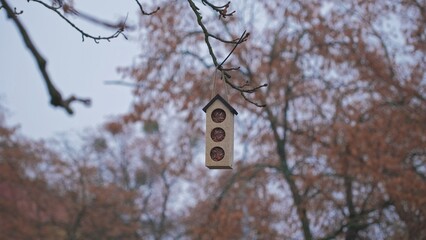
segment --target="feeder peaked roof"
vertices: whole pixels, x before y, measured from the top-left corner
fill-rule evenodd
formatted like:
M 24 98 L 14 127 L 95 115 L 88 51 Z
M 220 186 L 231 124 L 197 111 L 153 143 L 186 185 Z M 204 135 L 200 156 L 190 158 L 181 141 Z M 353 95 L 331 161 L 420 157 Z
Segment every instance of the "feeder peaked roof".
M 229 103 L 218 94 L 203 108 L 204 113 L 216 100 L 220 100 L 233 114 L 237 115 L 238 113 Z

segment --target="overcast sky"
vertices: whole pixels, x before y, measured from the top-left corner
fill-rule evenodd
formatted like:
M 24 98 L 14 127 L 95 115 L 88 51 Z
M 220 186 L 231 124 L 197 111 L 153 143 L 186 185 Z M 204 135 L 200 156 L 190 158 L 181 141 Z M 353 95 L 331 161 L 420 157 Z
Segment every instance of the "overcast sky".
M 73 106 L 75 114 L 71 117 L 62 109 L 52 107 L 49 103 L 49 97 L 44 83 L 33 56 L 26 48 L 13 22 L 7 18 L 4 10 L 0 10 L 0 101 L 9 111 L 9 123 L 19 124 L 24 134 L 35 138 L 50 137 L 74 130 L 81 130 L 87 127 L 100 125 L 108 116 L 119 114 L 128 111 L 131 101 L 131 89 L 123 86 L 105 85 L 104 80 L 120 80 L 121 76 L 115 70 L 120 66 L 129 66 L 140 52 L 136 32 L 130 35 L 130 41 L 120 37 L 109 42 L 95 43 L 88 38 L 82 43 L 80 34 L 61 19 L 53 12 L 34 2 L 29 3 L 25 0 L 13 0 L 8 3 L 25 12 L 18 18 L 23 22 L 36 46 L 48 62 L 47 70 L 56 86 L 66 98 L 72 93 L 82 97 L 90 97 L 93 103 L 91 107 L 87 108 L 77 102 Z M 92 13 L 101 18 L 115 22 L 128 14 L 128 22 L 135 25 L 137 21 L 137 6 L 134 1 L 120 1 L 119 5 L 116 0 L 92 0 L 90 1 L 76 1 L 76 8 L 88 13 Z M 114 33 L 112 29 L 101 29 L 83 22 L 77 22 L 81 28 L 96 36 L 100 34 L 107 35 Z

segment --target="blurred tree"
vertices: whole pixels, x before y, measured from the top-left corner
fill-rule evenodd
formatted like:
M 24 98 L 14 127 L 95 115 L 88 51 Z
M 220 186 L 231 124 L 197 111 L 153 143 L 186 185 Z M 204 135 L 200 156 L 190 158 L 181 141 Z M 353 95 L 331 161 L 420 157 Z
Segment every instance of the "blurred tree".
M 93 159 L 95 148 L 74 149 L 65 141 L 62 148 L 56 147 L 61 154 L 56 154 L 52 147 L 47 147 L 51 142 L 37 142 L 26 139 L 18 134 L 15 129 L 5 126 L 4 121 L 0 121 L 0 230 L 2 239 L 140 239 L 140 227 L 135 219 L 139 219 L 141 208 L 136 204 L 137 194 L 125 184 L 120 165 L 110 165 L 107 172 L 102 164 L 95 165 Z M 119 180 L 110 177 L 110 174 L 120 176 Z M 124 161 L 126 156 L 117 160 Z
M 97 132 L 91 132 L 84 135 L 81 147 L 76 146 L 75 142 L 65 139 L 52 142 L 38 142 L 27 139 L 16 133 L 17 129 L 8 127 L 0 117 L 0 230 L 2 239 L 152 239 L 177 238 L 182 230 L 177 224 L 182 216 L 181 210 L 187 205 L 183 204 L 175 205 L 182 196 L 179 193 L 185 180 L 181 176 L 185 171 L 186 164 L 191 157 L 181 158 L 179 162 L 173 162 L 174 156 L 162 150 L 167 148 L 161 133 L 149 131 L 142 137 L 134 134 L 135 129 L 115 121 L 108 122 Z M 173 152 L 179 154 L 189 141 L 183 136 Z
M 421 239 L 425 237 L 425 185 L 426 81 L 425 29 L 425 1 L 384 2 L 380 1 L 288 1 L 251 1 L 233 5 L 240 13 L 234 18 L 222 19 L 221 25 L 211 23 L 214 15 L 206 15 L 203 20 L 210 29 L 232 39 L 243 23 L 251 33 L 251 40 L 237 48 L 228 65 L 241 67 L 232 73 L 231 85 L 253 87 L 266 80 L 269 85 L 268 89 L 254 92 L 254 101 L 268 104 L 261 110 L 241 99 L 233 91 L 229 95 L 230 103 L 236 104 L 243 117 L 237 121 L 237 129 L 244 152 L 239 160 L 244 162 L 235 172 L 213 175 L 213 182 L 207 181 L 198 187 L 205 190 L 206 200 L 196 204 L 189 219 L 196 219 L 202 230 L 190 225 L 190 232 L 201 238 L 210 238 L 216 235 L 225 238 L 244 238 L 243 232 L 238 232 L 244 222 L 250 222 L 251 215 L 243 213 L 242 208 L 258 198 L 248 193 L 246 202 L 237 202 L 238 191 L 233 188 L 245 169 L 264 169 L 270 176 L 257 181 L 257 188 L 265 190 L 269 197 L 276 195 L 268 205 L 280 211 L 279 216 L 269 219 L 267 228 L 257 236 L 276 236 L 294 239 L 334 238 L 355 239 L 361 238 L 384 239 Z M 141 26 L 150 33 L 141 48 L 154 50 L 140 57 L 139 63 L 121 71 L 136 80 L 134 111 L 123 119 L 130 122 L 148 122 L 166 118 L 178 124 L 192 124 L 191 133 L 195 139 L 203 129 L 201 107 L 208 101 L 214 76 L 208 49 L 199 44 L 196 24 L 190 21 L 194 16 L 186 7 L 185 1 L 171 5 L 158 3 L 164 11 L 142 21 Z M 167 116 L 171 109 L 179 113 L 183 122 Z M 230 48 L 226 46 L 218 49 L 217 55 L 225 57 Z M 205 214 L 206 203 L 217 215 Z M 254 219 L 261 221 L 262 211 L 255 211 Z M 220 203 L 216 208 L 212 196 Z M 229 206 L 227 201 L 239 203 Z

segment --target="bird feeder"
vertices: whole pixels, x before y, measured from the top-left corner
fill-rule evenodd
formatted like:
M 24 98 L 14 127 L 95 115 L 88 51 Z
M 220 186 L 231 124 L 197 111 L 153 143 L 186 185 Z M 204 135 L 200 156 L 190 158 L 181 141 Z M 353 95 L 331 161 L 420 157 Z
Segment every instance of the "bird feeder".
M 206 114 L 206 142 L 205 163 L 207 168 L 214 169 L 232 169 L 234 145 L 234 115 L 238 114 L 236 110 L 224 99 L 218 94 L 202 109 Z

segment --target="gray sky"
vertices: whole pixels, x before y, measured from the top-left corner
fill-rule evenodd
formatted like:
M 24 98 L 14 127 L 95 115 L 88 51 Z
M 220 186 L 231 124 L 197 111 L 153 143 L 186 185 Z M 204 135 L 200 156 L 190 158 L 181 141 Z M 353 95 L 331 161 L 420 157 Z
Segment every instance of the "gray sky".
M 81 97 L 91 97 L 93 105 L 87 108 L 77 102 L 72 106 L 75 111 L 74 116 L 70 116 L 62 109 L 52 107 L 49 103 L 49 97 L 44 83 L 35 61 L 30 53 L 26 48 L 13 22 L 7 19 L 4 9 L 0 11 L 0 101 L 9 111 L 9 122 L 13 124 L 20 124 L 22 132 L 26 135 L 37 138 L 44 137 L 49 137 L 72 130 L 81 130 L 86 127 L 99 125 L 109 116 L 119 114 L 128 111 L 132 97 L 130 88 L 104 84 L 104 80 L 120 80 L 121 76 L 116 71 L 117 66 L 129 66 L 140 52 L 136 38 L 136 32 L 127 35 L 132 39 L 126 41 L 122 36 L 109 42 L 94 43 L 90 38 L 82 42 L 80 34 L 61 19 L 53 12 L 34 2 L 29 3 L 25 0 L 13 0 L 8 2 L 24 12 L 19 17 L 26 27 L 36 46 L 48 62 L 47 70 L 56 86 L 60 90 L 64 97 L 74 94 Z M 76 1 L 76 8 L 88 13 L 94 13 L 97 17 L 115 22 L 129 14 L 128 23 L 136 24 L 138 7 L 133 0 L 123 1 L 105 0 L 92 0 L 90 1 Z M 93 35 L 111 35 L 115 30 L 98 28 L 89 23 L 75 21 L 80 27 Z

